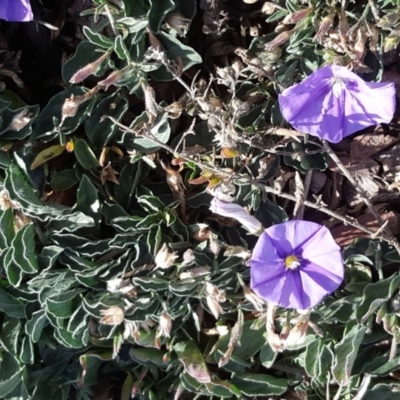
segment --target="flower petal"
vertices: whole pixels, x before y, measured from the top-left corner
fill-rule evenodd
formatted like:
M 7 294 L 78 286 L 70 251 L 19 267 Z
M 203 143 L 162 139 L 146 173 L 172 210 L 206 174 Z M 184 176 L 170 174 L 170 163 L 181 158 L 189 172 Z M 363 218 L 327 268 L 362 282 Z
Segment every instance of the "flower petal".
M 393 83 L 368 83 L 346 68 L 339 66 L 328 66 L 322 68 L 311 75 L 301 83 L 285 90 L 279 97 L 279 102 L 282 114 L 286 120 L 298 130 L 316 136 L 334 143 L 339 142 L 342 138 L 367 127 L 381 123 L 389 123 L 393 117 L 395 109 L 395 88 Z
M 340 285 L 343 279 L 342 277 L 338 277 L 333 274 L 327 274 L 326 270 L 325 270 L 320 267 L 310 263 L 308 266 L 300 271 L 302 286 L 301 284 L 302 289 L 307 295 L 307 297 L 303 303 L 301 308 L 304 309 L 312 307 L 316 305 L 325 297 L 337 289 Z
M 0 18 L 9 21 L 17 21 L 21 22 L 28 21 L 33 21 L 33 15 L 29 1 L 30 0 L 0 0 Z
M 276 225 L 266 229 L 265 232 L 270 238 L 272 243 L 277 249 L 278 253 L 281 258 L 285 258 L 295 252 L 297 255 L 296 249 L 313 236 L 320 230 L 322 226 L 313 222 L 297 220 L 293 220 Z
M 286 256 L 286 251 L 279 251 L 274 243 L 271 238 L 268 232 L 271 228 L 268 228 L 268 230 L 265 230 L 260 236 L 256 244 L 252 253 L 252 262 L 255 261 L 260 262 L 266 264 L 273 264 L 277 262 L 283 262 L 283 260 Z
M 332 253 L 337 253 L 340 258 L 341 264 L 343 264 L 341 255 L 340 248 L 335 241 L 332 236 L 331 232 L 324 226 L 316 224 L 320 227 L 312 234 L 307 237 L 307 239 L 302 242 L 298 254 L 302 259 L 310 259 L 319 255 L 325 256 Z M 323 243 L 323 246 L 320 245 Z
M 252 261 L 251 268 L 251 278 L 250 287 L 262 298 L 275 304 L 278 304 L 286 278 L 286 272 L 282 261 L 275 265 L 267 264 L 256 261 Z
M 287 308 L 295 308 L 304 309 L 309 308 L 310 301 L 306 291 L 302 288 L 302 282 L 299 270 L 293 271 L 287 271 L 286 278 L 284 286 L 282 289 L 281 295 L 277 303 L 279 306 Z

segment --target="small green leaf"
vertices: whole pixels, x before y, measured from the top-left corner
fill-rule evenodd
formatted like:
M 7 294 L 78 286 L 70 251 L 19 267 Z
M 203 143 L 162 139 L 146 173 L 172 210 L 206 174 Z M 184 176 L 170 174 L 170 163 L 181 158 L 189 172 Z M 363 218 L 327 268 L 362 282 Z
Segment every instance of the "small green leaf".
M 279 378 L 269 375 L 265 374 L 243 373 L 234 374 L 232 378 L 232 383 L 243 392 L 241 393 L 250 396 L 277 396 L 283 394 L 287 389 L 287 380 L 284 378 Z
M 23 339 L 21 349 L 20 359 L 22 363 L 27 364 L 33 364 L 34 362 L 34 354 L 33 345 L 31 340 L 29 336 L 24 336 Z
M 14 239 L 15 235 L 14 221 L 13 212 L 12 208 L 5 210 L 0 210 L 0 249 L 4 249 L 10 246 L 13 239 Z
M 5 322 L 3 323 L 2 328 L 0 334 L 0 340 L 2 347 L 9 353 L 13 355 L 17 355 L 18 347 L 18 341 L 20 333 L 21 328 L 21 324 L 19 320 L 15 318 L 9 319 L 7 318 Z
M 333 376 L 338 383 L 342 385 L 347 385 L 350 379 L 351 371 L 357 355 L 359 347 L 365 334 L 367 327 L 362 327 L 356 324 L 354 324 L 343 336 L 341 341 L 335 345 L 335 359 L 332 368 Z
M 15 388 L 20 382 L 25 370 L 25 367 L 22 367 L 9 378 L 5 380 L 0 382 L 0 396 L 3 398 Z
M 22 229 L 18 231 L 12 243 L 12 258 L 14 262 L 18 265 L 21 270 L 28 274 L 30 274 L 38 272 L 38 268 L 36 256 L 35 251 L 35 229 L 33 224 L 25 225 Z
M 129 60 L 130 58 L 130 54 L 125 44 L 121 35 L 118 35 L 115 39 L 114 46 L 114 50 L 118 57 L 122 60 Z
M 13 296 L 9 294 L 0 287 L 0 311 L 4 312 L 11 317 L 18 318 L 25 318 L 25 309 L 24 305 L 22 301 L 13 297 Z
M 96 107 L 92 114 L 85 122 L 85 131 L 88 137 L 95 148 L 101 149 L 107 145 L 112 139 L 117 130 L 119 129 L 117 125 L 108 118 L 101 119 L 103 116 L 108 115 L 113 117 L 118 121 L 120 121 L 128 108 L 128 100 L 120 94 L 114 94 L 103 99 Z
M 155 0 L 150 0 L 150 8 L 148 14 L 148 19 L 150 28 L 153 33 L 157 34 L 164 19 L 167 14 L 174 9 L 175 5 L 172 0 L 165 0 L 161 1 Z
M 100 165 L 94 153 L 87 143 L 84 139 L 77 139 L 75 142 L 74 152 L 78 161 L 84 169 L 89 170 L 93 168 L 96 168 Z
M 43 328 L 45 327 L 47 323 L 47 319 L 44 311 L 43 310 L 39 310 L 39 311 L 34 312 L 31 319 L 26 322 L 25 327 L 25 332 L 30 336 L 32 341 L 36 344 L 38 342 L 41 336 Z
M 92 31 L 88 26 L 83 26 L 83 32 L 87 39 L 93 44 L 100 47 L 105 49 L 108 50 L 113 47 L 113 41 L 105 36 L 97 32 Z
M 164 362 L 163 358 L 165 353 L 165 351 L 160 350 L 152 348 L 132 348 L 129 353 L 132 359 L 141 365 L 155 367 L 167 367 L 169 363 Z
M 71 169 L 65 169 L 55 174 L 52 178 L 51 183 L 50 183 L 53 189 L 57 191 L 63 191 L 68 189 L 72 187 L 78 183 L 79 181 L 76 175 L 76 174 L 75 170 Z

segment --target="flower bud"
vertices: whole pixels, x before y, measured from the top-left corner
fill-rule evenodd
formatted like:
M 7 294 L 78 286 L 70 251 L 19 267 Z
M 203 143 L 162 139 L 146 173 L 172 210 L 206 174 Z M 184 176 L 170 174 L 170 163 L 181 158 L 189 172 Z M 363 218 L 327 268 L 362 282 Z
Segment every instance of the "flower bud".
M 210 210 L 214 213 L 224 216 L 224 217 L 233 218 L 239 221 L 250 233 L 255 234 L 262 231 L 263 227 L 261 223 L 254 217 L 250 215 L 246 212 L 244 208 L 237 204 L 223 202 L 214 197 L 211 203 Z
M 208 295 L 206 298 L 207 304 L 211 312 L 216 319 L 218 319 L 220 314 L 224 313 L 220 305 L 219 304 L 212 296 Z
M 109 74 L 107 78 L 99 82 L 98 81 L 98 86 L 102 87 L 105 91 L 106 90 L 110 87 L 108 86 L 115 85 L 123 76 L 125 71 L 121 70 L 117 70 L 119 71 L 114 71 L 110 74 Z
M 24 108 L 23 110 L 14 115 L 10 124 L 9 129 L 13 131 L 19 131 L 27 126 L 31 120 L 32 115 L 33 115 L 29 110 L 28 108 Z
M 305 18 L 313 11 L 313 7 L 309 7 L 309 8 L 299 10 L 293 13 L 289 14 L 283 19 L 282 23 L 285 24 L 294 24 L 301 20 Z
M 159 107 L 155 99 L 155 92 L 154 90 L 151 86 L 147 85 L 144 88 L 145 101 L 145 105 L 146 111 L 150 119 L 150 116 L 156 117 L 158 115 L 159 111 Z
M 113 306 L 109 308 L 104 310 L 101 310 L 100 313 L 103 317 L 100 319 L 100 323 L 106 325 L 117 325 L 121 324 L 124 320 L 124 312 L 120 307 L 116 306 Z
M 156 269 L 160 268 L 163 269 L 167 269 L 171 267 L 174 263 L 174 262 L 178 257 L 175 252 L 170 253 L 168 250 L 168 246 L 165 242 L 162 247 L 158 252 L 155 258 Z
M 283 44 L 288 41 L 294 32 L 294 30 L 290 30 L 292 31 L 285 31 L 279 34 L 275 39 L 270 42 L 269 42 L 264 45 L 264 49 L 267 51 L 271 51 L 275 49 L 277 47 Z
M 210 273 L 210 267 L 204 266 L 206 267 L 200 267 L 189 270 L 185 272 L 180 273 L 178 277 L 179 277 L 180 280 L 195 278 L 197 277 L 206 275 Z
M 319 43 L 323 43 L 322 42 L 326 33 L 329 29 L 331 25 L 333 20 L 334 14 L 333 12 L 330 12 L 327 16 L 323 18 L 316 34 L 312 40 Z
M 101 64 L 108 58 L 109 54 L 110 53 L 106 52 L 103 55 L 96 60 L 77 71 L 70 79 L 70 83 L 74 84 L 79 83 L 86 79 L 88 76 L 92 75 Z
M 162 312 L 164 313 L 160 316 L 159 323 L 159 332 L 156 337 L 160 337 L 163 336 L 169 339 L 172 326 L 172 319 L 170 315 L 166 312 Z

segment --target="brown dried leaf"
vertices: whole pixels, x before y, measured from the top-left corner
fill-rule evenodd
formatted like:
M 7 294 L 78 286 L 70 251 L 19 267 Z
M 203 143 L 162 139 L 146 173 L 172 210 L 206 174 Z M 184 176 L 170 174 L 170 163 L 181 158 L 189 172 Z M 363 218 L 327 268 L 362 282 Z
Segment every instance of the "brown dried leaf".
M 364 134 L 354 137 L 350 145 L 350 153 L 352 162 L 355 162 L 369 158 L 387 147 L 397 142 L 399 139 L 395 137 L 381 133 L 377 132 L 380 128 L 377 128 L 374 133 L 368 133 Z
M 106 182 L 106 181 L 110 181 L 116 184 L 119 184 L 119 182 L 116 176 L 116 175 L 120 174 L 117 171 L 112 168 L 111 163 L 110 161 L 105 168 L 104 166 L 100 174 L 100 179 L 103 186 Z
M 368 236 L 366 233 L 351 226 L 341 225 L 334 227 L 331 231 L 332 235 L 337 243 L 341 246 L 347 246 L 351 244 L 353 240 L 359 238 Z M 392 212 L 387 212 L 381 215 L 383 221 L 389 221 L 388 226 L 392 233 L 396 236 L 398 235 L 399 231 L 400 215 L 396 213 Z M 380 228 L 379 224 L 375 217 L 371 214 L 366 214 L 357 218 L 357 221 L 362 225 L 370 229 L 375 230 Z

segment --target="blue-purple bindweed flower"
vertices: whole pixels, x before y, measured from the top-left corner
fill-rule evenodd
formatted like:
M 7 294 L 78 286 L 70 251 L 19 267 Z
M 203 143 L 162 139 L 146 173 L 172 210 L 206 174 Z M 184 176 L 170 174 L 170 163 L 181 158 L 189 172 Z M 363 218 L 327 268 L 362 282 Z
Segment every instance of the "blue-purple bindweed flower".
M 33 19 L 33 15 L 29 0 L 0 0 L 0 19 L 3 19 L 7 21 L 23 22 L 32 21 Z
M 333 143 L 337 143 L 347 136 L 358 131 L 370 126 L 382 123 L 389 123 L 393 117 L 395 109 L 395 88 L 393 83 L 386 83 L 366 82 L 345 67 L 334 65 L 330 65 L 317 70 L 302 82 L 283 91 L 279 96 L 279 104 L 283 116 L 291 125 L 299 131 L 319 137 Z
M 254 249 L 251 260 L 251 287 L 260 297 L 273 304 L 288 308 L 305 309 L 315 306 L 326 296 L 338 288 L 344 278 L 344 267 L 340 248 L 335 242 L 328 229 L 316 223 L 298 220 L 294 220 L 267 228 L 261 235 Z

